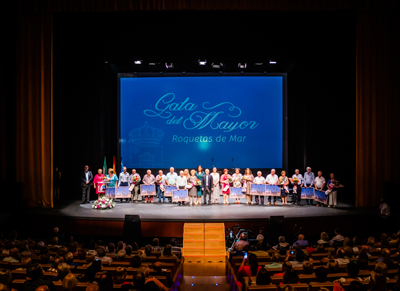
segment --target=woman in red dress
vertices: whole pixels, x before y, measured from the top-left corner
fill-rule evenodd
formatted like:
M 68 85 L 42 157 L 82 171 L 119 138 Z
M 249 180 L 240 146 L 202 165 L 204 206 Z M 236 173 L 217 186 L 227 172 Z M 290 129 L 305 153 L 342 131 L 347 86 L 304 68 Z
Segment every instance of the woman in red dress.
M 103 178 L 105 177 L 102 172 L 102 169 L 98 169 L 98 174 L 95 176 L 93 181 L 94 187 L 96 190 L 96 194 L 100 195 L 105 193 L 105 187 L 101 187 L 103 186 Z
M 221 187 L 224 199 L 224 204 L 229 204 L 228 199 L 229 199 L 230 189 L 230 181 L 229 183 L 230 176 L 228 173 L 228 169 L 224 169 L 223 173 L 224 173 L 221 177 L 220 182 L 221 180 Z

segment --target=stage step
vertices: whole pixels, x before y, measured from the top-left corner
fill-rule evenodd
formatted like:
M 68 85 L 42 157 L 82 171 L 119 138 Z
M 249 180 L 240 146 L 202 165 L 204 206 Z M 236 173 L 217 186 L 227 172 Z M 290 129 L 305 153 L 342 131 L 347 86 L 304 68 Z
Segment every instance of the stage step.
M 185 223 L 184 226 L 183 242 L 182 255 L 186 263 L 226 263 L 225 231 L 225 227 L 224 223 Z

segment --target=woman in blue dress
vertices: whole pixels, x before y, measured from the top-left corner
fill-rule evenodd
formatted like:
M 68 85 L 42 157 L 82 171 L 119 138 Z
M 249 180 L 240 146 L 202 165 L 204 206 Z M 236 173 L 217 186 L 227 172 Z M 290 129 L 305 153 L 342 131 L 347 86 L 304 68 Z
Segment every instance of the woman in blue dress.
M 198 185 L 196 186 L 197 190 L 197 203 L 195 204 L 201 204 L 201 197 L 203 194 L 202 188 L 201 184 L 202 178 L 204 175 L 205 174 L 201 165 L 198 166 L 195 176 L 200 181 L 200 185 Z

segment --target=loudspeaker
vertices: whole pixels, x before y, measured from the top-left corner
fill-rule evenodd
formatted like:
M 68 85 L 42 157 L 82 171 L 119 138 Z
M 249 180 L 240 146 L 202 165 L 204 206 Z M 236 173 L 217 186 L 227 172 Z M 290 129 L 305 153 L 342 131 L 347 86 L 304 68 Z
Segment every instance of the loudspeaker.
M 276 245 L 278 242 L 278 237 L 281 236 L 285 236 L 286 234 L 286 230 L 284 222 L 284 216 L 271 216 L 269 220 L 269 224 L 267 226 L 267 241 L 272 245 Z
M 125 215 L 124 230 L 123 236 L 127 244 L 129 244 L 133 242 L 136 242 L 140 247 L 141 245 L 142 236 L 141 233 L 141 223 L 140 216 L 138 215 Z

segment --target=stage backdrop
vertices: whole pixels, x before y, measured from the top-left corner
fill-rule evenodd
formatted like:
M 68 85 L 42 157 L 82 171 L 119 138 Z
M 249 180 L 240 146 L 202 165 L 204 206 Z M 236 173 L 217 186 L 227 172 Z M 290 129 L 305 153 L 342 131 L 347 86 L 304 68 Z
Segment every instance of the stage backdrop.
M 130 77 L 120 74 L 120 109 L 121 155 L 127 168 L 166 168 L 173 166 L 178 168 L 215 165 L 220 168 L 243 167 L 258 168 L 282 168 L 283 150 L 283 110 L 284 76 L 198 76 Z

